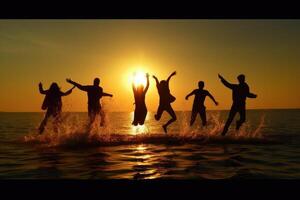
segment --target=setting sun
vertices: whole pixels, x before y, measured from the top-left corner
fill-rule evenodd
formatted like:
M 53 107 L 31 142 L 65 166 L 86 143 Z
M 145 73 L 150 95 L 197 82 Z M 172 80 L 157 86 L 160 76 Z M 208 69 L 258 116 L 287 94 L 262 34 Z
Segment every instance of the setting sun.
M 133 82 L 135 87 L 140 86 L 138 85 L 143 85 L 145 88 L 146 84 L 146 73 L 141 71 L 136 71 L 138 72 L 134 72 L 133 77 Z

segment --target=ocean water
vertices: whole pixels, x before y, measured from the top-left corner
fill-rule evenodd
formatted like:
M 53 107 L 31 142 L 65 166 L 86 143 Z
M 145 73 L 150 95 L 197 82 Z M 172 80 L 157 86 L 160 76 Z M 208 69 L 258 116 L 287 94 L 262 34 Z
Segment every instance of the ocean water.
M 106 113 L 106 126 L 100 127 L 96 124 L 92 132 L 87 133 L 86 128 L 87 113 L 63 113 L 63 122 L 58 133 L 52 131 L 51 120 L 44 134 L 38 135 L 36 129 L 43 117 L 44 113 L 0 113 L 0 179 L 153 179 L 300 179 L 300 110 L 286 110 L 248 110 L 247 115 L 247 123 L 243 125 L 240 131 L 234 131 L 235 121 L 226 137 L 219 136 L 229 111 L 207 111 L 208 124 L 207 128 L 202 127 L 198 115 L 194 125 L 189 128 L 190 112 L 176 112 L 178 120 L 169 127 L 169 134 L 164 134 L 161 126 L 169 119 L 168 114 L 164 113 L 161 121 L 154 121 L 154 113 L 149 112 L 144 126 L 135 127 L 131 126 L 133 113 L 118 112 Z

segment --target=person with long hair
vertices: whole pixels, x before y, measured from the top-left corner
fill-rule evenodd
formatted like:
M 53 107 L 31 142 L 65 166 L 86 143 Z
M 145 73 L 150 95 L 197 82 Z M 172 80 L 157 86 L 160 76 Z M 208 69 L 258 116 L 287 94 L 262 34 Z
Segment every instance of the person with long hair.
M 42 110 L 47 110 L 44 118 L 41 123 L 39 127 L 39 133 L 42 134 L 49 118 L 52 117 L 54 118 L 54 123 L 53 121 L 54 127 L 54 131 L 57 132 L 57 130 L 58 126 L 61 121 L 62 103 L 61 97 L 64 96 L 71 94 L 74 87 L 69 90 L 66 92 L 62 92 L 59 87 L 57 83 L 53 82 L 48 90 L 44 90 L 42 84 L 43 83 L 39 83 L 39 92 L 45 96 L 42 106 Z
M 136 85 L 133 83 L 132 82 L 132 87 L 134 95 L 135 103 L 134 120 L 133 119 L 132 125 L 136 126 L 139 125 L 143 125 L 147 114 L 147 108 L 145 102 L 145 96 L 148 90 L 149 86 L 149 75 L 148 73 L 146 74 L 147 82 L 145 89 L 144 90 L 144 86 L 142 84 Z

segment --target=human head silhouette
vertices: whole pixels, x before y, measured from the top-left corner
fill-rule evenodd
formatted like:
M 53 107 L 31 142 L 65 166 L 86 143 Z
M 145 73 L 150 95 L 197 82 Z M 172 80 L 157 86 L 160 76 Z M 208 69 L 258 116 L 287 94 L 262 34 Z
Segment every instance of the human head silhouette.
M 204 87 L 204 82 L 203 81 L 199 81 L 198 84 L 199 89 L 203 89 Z
M 168 85 L 166 80 L 161 80 L 159 85 L 160 85 L 161 90 L 166 91 L 167 91 Z
M 244 74 L 240 74 L 237 78 L 239 82 L 240 83 L 244 83 L 245 81 L 245 75 Z
M 99 78 L 95 78 L 94 81 L 94 86 L 99 86 L 100 82 L 100 79 Z
M 59 92 L 60 89 L 57 83 L 55 82 L 54 81 L 51 85 L 49 90 L 52 92 Z
M 161 80 L 160 83 L 161 86 L 163 86 L 167 85 L 167 81 L 165 80 Z

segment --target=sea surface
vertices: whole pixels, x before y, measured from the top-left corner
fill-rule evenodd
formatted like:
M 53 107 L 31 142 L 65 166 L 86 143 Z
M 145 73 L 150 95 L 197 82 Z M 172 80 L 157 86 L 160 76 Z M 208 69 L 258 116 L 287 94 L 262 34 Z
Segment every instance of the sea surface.
M 87 113 L 63 113 L 63 121 L 58 133 L 54 133 L 50 120 L 44 134 L 39 135 L 36 130 L 45 113 L 0 113 L 0 179 L 138 179 L 300 179 L 300 109 L 277 110 L 247 110 L 247 123 L 238 131 L 234 130 L 235 120 L 228 133 L 225 137 L 219 136 L 229 111 L 207 111 L 208 127 L 202 127 L 199 115 L 193 127 L 189 126 L 191 112 L 176 112 L 178 120 L 168 128 L 168 134 L 164 133 L 161 126 L 169 119 L 168 113 L 164 113 L 161 121 L 156 121 L 153 113 L 149 112 L 144 126 L 135 127 L 131 125 L 133 113 L 119 112 L 106 113 L 106 124 L 103 128 L 96 124 L 93 130 L 89 133 L 86 125 Z

